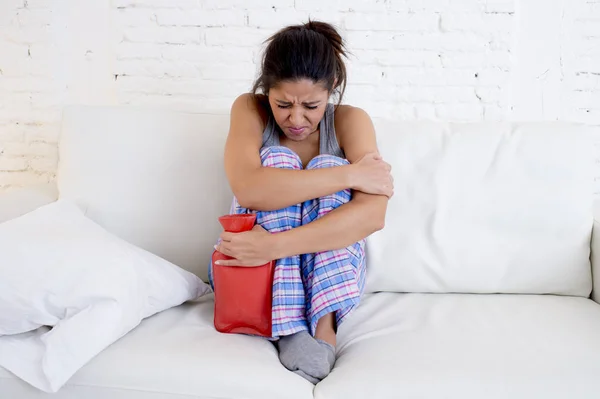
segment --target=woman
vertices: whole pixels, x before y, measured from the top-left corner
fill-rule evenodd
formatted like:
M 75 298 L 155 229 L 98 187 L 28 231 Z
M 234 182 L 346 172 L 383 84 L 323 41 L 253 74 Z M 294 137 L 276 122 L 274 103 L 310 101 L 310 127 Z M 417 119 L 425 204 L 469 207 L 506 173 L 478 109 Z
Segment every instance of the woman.
M 273 293 L 273 338 L 278 340 L 280 359 L 284 366 L 315 383 L 329 374 L 335 360 L 336 329 L 359 303 L 365 280 L 364 238 L 383 228 L 388 199 L 393 193 L 393 182 L 389 166 L 378 154 L 374 129 L 369 116 L 359 108 L 340 104 L 346 84 L 346 70 L 342 57 L 346 55 L 342 39 L 334 27 L 326 23 L 310 21 L 305 24 L 284 28 L 270 38 L 262 63 L 262 69 L 251 93 L 241 95 L 232 105 L 230 130 L 225 149 L 225 168 L 234 196 L 232 213 L 257 212 L 257 225 L 252 231 L 238 234 L 223 233 L 216 248 L 236 260 L 218 263 L 222 265 L 258 266 L 276 258 Z M 328 99 L 338 95 L 338 105 L 334 106 Z

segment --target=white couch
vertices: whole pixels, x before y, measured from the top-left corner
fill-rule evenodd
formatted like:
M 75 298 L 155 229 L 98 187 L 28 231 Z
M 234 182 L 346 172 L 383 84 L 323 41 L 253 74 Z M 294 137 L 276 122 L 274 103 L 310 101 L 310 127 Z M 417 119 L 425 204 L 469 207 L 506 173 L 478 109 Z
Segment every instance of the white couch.
M 0 399 L 54 398 L 59 399 L 311 398 L 328 399 L 401 398 L 600 399 L 600 304 L 600 237 L 592 209 L 594 146 L 599 131 L 590 127 L 564 123 L 497 123 L 455 124 L 375 120 L 380 149 L 393 168 L 397 190 L 389 205 L 385 229 L 369 238 L 368 246 L 368 283 L 363 302 L 339 332 L 336 366 L 329 377 L 316 386 L 281 367 L 273 344 L 256 337 L 218 334 L 212 326 L 213 305 L 211 296 L 167 310 L 148 319 L 88 363 L 56 394 L 43 394 L 0 367 Z M 231 196 L 222 168 L 222 150 L 229 122 L 226 115 L 187 114 L 132 107 L 72 107 L 65 110 L 60 146 L 60 159 L 57 184 L 23 189 L 0 196 L 0 223 L 61 198 L 75 199 L 90 217 L 115 234 L 205 278 L 213 243 L 220 231 L 216 217 L 228 211 Z

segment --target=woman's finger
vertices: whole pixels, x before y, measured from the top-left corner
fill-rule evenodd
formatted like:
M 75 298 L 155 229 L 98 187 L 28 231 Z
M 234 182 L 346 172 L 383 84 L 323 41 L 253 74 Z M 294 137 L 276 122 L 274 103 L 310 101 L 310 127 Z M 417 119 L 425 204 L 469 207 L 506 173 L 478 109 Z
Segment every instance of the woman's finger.
M 232 259 L 230 260 L 220 260 L 215 262 L 215 265 L 220 266 L 228 266 L 249 267 L 253 267 L 260 266 L 265 263 L 263 262 L 259 264 L 242 264 L 242 262 L 236 259 Z
M 234 235 L 234 233 L 227 232 L 223 232 L 220 236 L 221 240 L 223 241 L 230 242 L 232 239 Z
M 219 243 L 221 244 L 215 246 L 215 249 L 223 254 L 231 257 L 235 257 L 231 249 L 227 243 L 223 242 Z

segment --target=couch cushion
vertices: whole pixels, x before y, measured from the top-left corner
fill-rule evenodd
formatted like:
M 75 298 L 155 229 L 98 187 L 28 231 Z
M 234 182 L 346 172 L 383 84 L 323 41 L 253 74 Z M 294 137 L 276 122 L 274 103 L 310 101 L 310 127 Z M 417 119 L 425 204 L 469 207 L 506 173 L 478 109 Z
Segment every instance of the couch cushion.
M 564 123 L 491 123 L 455 124 L 375 120 L 379 144 L 383 157 L 392 164 L 396 187 L 394 196 L 389 203 L 385 229 L 373 235 L 368 242 L 368 271 L 367 292 L 387 291 L 400 292 L 520 293 L 535 294 L 546 293 L 588 296 L 591 290 L 589 244 L 593 219 L 592 212 L 594 162 L 593 141 L 599 129 Z
M 316 387 L 316 399 L 412 398 L 429 399 L 507 399 L 529 399 L 533 398 L 556 399 L 594 399 L 600 396 L 600 305 L 585 298 L 549 296 L 444 294 L 402 294 L 382 293 L 368 296 L 339 332 L 338 361 L 330 376 Z
M 87 216 L 120 237 L 198 275 L 206 281 L 208 265 L 214 244 L 221 230 L 217 217 L 228 212 L 232 197 L 225 176 L 223 165 L 224 144 L 228 132 L 229 120 L 228 115 L 190 114 L 140 107 L 115 107 L 73 106 L 65 109 L 60 141 L 60 160 L 57 179 L 60 198 L 74 199 L 87 209 Z
M 263 339 L 246 336 L 221 334 L 215 331 L 212 322 L 214 302 L 211 295 L 197 301 L 168 310 L 143 321 L 138 327 L 101 353 L 73 376 L 69 382 L 57 393 L 51 396 L 56 399 L 181 399 L 188 398 L 201 399 L 216 398 L 231 399 L 240 398 L 249 399 L 312 398 L 313 385 L 285 368 L 280 364 L 276 350 L 271 343 Z M 0 397 L 25 399 L 41 397 L 39 392 L 0 367 Z

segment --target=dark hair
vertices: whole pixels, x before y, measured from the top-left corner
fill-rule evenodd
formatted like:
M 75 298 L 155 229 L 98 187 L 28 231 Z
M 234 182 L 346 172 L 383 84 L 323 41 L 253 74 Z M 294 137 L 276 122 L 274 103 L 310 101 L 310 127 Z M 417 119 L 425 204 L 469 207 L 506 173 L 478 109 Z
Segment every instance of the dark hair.
M 344 41 L 335 28 L 331 24 L 310 20 L 304 24 L 289 26 L 280 30 L 266 41 L 268 45 L 262 58 L 260 74 L 254 84 L 252 91 L 255 95 L 261 94 L 268 95 L 270 89 L 282 81 L 294 81 L 305 78 L 317 83 L 322 83 L 329 92 L 338 95 L 338 104 L 341 103 L 346 86 L 347 71 L 342 56 L 347 56 Z

